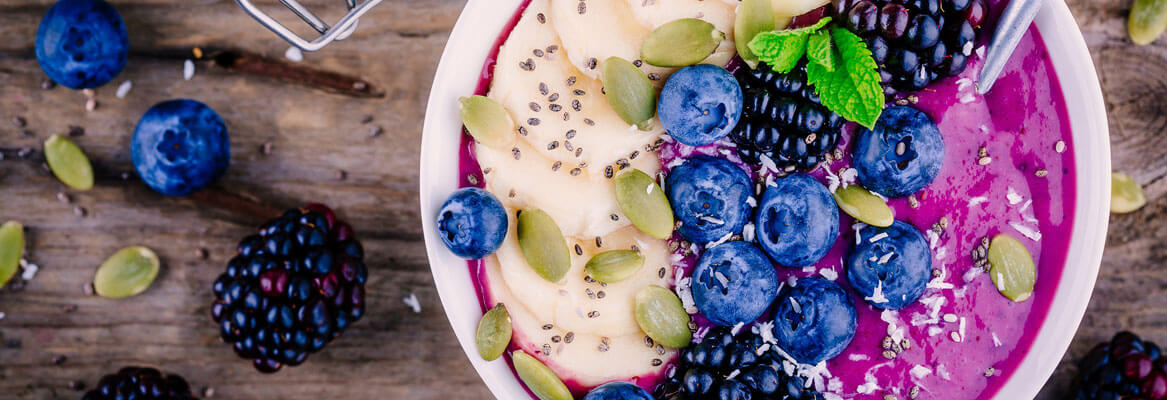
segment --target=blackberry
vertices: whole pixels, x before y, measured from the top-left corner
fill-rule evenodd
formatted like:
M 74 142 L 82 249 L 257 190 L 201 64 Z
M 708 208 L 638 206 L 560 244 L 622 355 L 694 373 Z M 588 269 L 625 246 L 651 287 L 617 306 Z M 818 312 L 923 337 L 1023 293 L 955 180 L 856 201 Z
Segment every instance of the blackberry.
M 760 164 L 764 156 L 772 161 L 779 170 L 786 172 L 813 170 L 838 145 L 841 129 L 846 120 L 822 105 L 816 90 L 806 82 L 805 63 L 786 74 L 777 73 L 765 64 L 760 64 L 757 69 L 741 68 L 736 76 L 743 89 L 743 114 L 738 124 L 730 134 L 731 139 L 737 144 L 739 154 L 746 161 L 753 164 Z
M 834 0 L 830 12 L 849 29 L 864 38 L 880 69 L 881 82 L 887 95 L 921 90 L 937 79 L 957 75 L 963 72 L 971 55 L 987 12 L 985 0 Z
M 664 383 L 658 386 L 654 392 L 654 397 L 659 400 L 680 400 L 703 399 L 729 400 L 750 399 L 801 400 L 821 399 L 822 395 L 806 387 L 804 379 L 787 374 L 782 364 L 783 360 L 776 350 L 769 348 L 759 354 L 758 350 L 764 347 L 764 342 L 760 335 L 745 331 L 735 337 L 729 327 L 715 327 L 708 332 L 700 343 L 691 345 L 682 351 L 680 360 Z
M 305 361 L 309 354 L 319 350 L 342 333 L 348 326 L 361 318 L 365 309 L 365 285 L 368 270 L 363 262 L 363 250 L 350 225 L 336 218 L 332 210 L 323 205 L 313 204 L 300 209 L 293 209 L 263 225 L 257 234 L 246 237 L 238 245 L 237 255 L 229 261 L 225 271 L 212 285 L 216 299 L 211 308 L 213 318 L 219 324 L 221 339 L 232 344 L 239 357 L 252 360 L 255 368 L 262 372 L 275 372 L 284 365 L 295 366 Z
M 197 398 L 191 393 L 191 388 L 185 379 L 180 376 L 172 374 L 164 375 L 157 369 L 146 367 L 124 367 L 115 374 L 103 376 L 95 388 L 89 391 L 83 396 L 82 400 L 103 400 L 126 399 L 157 400 L 192 400 Z
M 1102 343 L 1093 348 L 1078 364 L 1079 370 L 1071 400 L 1097 400 L 1137 399 L 1160 400 L 1167 399 L 1167 357 L 1163 357 L 1161 349 L 1151 341 L 1144 341 L 1132 333 L 1124 331 L 1115 335 L 1111 341 Z

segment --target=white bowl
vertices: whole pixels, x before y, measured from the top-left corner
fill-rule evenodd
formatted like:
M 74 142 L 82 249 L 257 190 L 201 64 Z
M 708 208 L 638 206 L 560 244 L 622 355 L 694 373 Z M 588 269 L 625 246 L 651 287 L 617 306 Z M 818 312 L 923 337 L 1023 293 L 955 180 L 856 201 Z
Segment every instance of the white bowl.
M 1092 60 L 1080 31 L 1066 4 L 1059 0 L 1049 0 L 1034 21 L 1041 32 L 1066 99 L 1073 99 L 1066 104 L 1073 135 L 1077 176 L 1077 197 L 1074 223 L 1066 268 L 1047 317 L 1026 357 L 994 398 L 1011 400 L 1033 398 L 1057 366 L 1073 337 L 1089 302 L 1101 261 L 1109 215 L 1110 159 L 1108 126 L 1101 90 Z M 435 226 L 436 213 L 447 196 L 458 188 L 458 160 L 461 126 L 456 99 L 474 93 L 484 61 L 504 28 L 524 0 L 469 0 L 453 30 L 437 70 L 427 106 L 420 158 L 420 202 L 425 241 L 433 277 L 449 320 L 462 347 L 472 364 L 493 394 L 499 399 L 523 399 L 529 395 L 504 361 L 485 362 L 477 354 L 474 342 L 476 327 L 482 311 L 475 287 L 465 261 L 453 255 L 442 244 Z

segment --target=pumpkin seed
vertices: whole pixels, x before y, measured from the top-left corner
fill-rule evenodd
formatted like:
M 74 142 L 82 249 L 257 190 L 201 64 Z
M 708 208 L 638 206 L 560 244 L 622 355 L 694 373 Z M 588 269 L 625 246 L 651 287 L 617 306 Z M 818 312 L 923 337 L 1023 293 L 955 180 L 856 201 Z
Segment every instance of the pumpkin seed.
M 860 221 L 878 227 L 890 227 L 894 221 L 892 211 L 885 201 L 859 185 L 850 185 L 836 190 L 834 196 L 839 207 L 842 211 Z
M 657 183 L 648 175 L 642 171 L 630 168 L 619 173 L 614 180 L 615 197 L 622 213 L 640 230 L 653 237 L 660 239 L 666 239 L 671 236 L 674 226 L 674 215 L 666 195 Z
M 736 15 L 734 31 L 735 43 L 739 56 L 752 68 L 756 68 L 759 60 L 757 56 L 749 49 L 748 44 L 757 34 L 775 30 L 773 7 L 770 0 L 743 0 Z
M 665 67 L 683 67 L 699 63 L 711 55 L 718 46 L 725 38 L 725 34 L 717 30 L 712 24 L 696 18 L 686 18 L 672 21 L 659 26 L 648 35 L 642 44 L 641 53 L 641 58 L 650 65 Z
M 515 369 L 520 378 L 537 398 L 541 400 L 572 400 L 573 396 L 557 375 L 549 368 L 537 359 L 521 350 L 511 353 Z
M 51 170 L 60 181 L 71 188 L 84 191 L 91 189 L 94 183 L 94 174 L 89 160 L 82 150 L 74 143 L 68 139 L 54 134 L 44 142 L 44 155 Z
M 476 346 L 480 356 L 487 361 L 493 361 L 502 355 L 511 341 L 512 333 L 511 318 L 503 303 L 499 303 L 484 314 L 478 325 L 476 336 Z
M 1143 207 L 1146 203 L 1146 197 L 1140 185 L 1129 176 L 1120 172 L 1112 172 L 1111 202 L 1111 213 L 1122 214 L 1133 212 Z
M 504 145 L 515 130 L 515 124 L 509 113 L 502 105 L 487 97 L 478 95 L 459 98 L 459 103 L 462 120 L 468 132 L 479 142 L 491 147 L 496 147 Z
M 651 119 L 655 116 L 656 100 L 656 91 L 651 82 L 643 72 L 630 62 L 618 57 L 611 57 L 604 61 L 601 72 L 601 78 L 607 100 L 615 112 L 626 122 L 643 130 L 651 129 Z
M 1036 268 L 1032 257 L 1024 245 L 1016 239 L 1006 234 L 999 234 L 992 239 L 988 251 L 988 258 L 990 265 L 989 273 L 994 284 L 1001 294 L 1015 302 L 1022 302 L 1030 298 L 1034 290 L 1036 275 Z
M 570 260 L 566 241 L 559 227 L 551 217 L 541 210 L 537 209 L 527 209 L 520 212 L 518 216 L 517 231 L 518 242 L 525 259 L 535 272 L 545 279 L 553 283 L 559 282 L 563 279 L 570 267 Z
M 1140 45 L 1146 45 L 1151 43 L 1167 29 L 1167 0 L 1135 0 L 1128 21 L 1128 31 L 1134 43 Z
M 656 285 L 649 285 L 638 292 L 634 299 L 635 306 L 634 310 L 635 318 L 640 328 L 657 343 L 673 348 L 685 348 L 691 340 L 691 333 L 689 329 L 690 317 L 683 308 L 681 300 L 672 291 Z
M 97 294 L 109 298 L 123 298 L 133 296 L 144 292 L 154 280 L 158 274 L 160 262 L 156 254 L 150 249 L 140 246 L 132 246 L 120 250 L 106 260 L 99 268 L 94 279 L 94 288 Z
M 0 226 L 0 287 L 3 287 L 14 275 L 21 259 L 23 255 L 24 245 L 24 240 L 23 227 L 19 222 L 13 221 L 9 221 Z
M 635 275 L 643 266 L 645 261 L 644 257 L 640 252 L 633 250 L 612 250 L 597 254 L 591 258 L 585 266 L 585 270 L 587 274 L 597 281 L 605 283 L 612 283 L 621 281 L 629 278 Z

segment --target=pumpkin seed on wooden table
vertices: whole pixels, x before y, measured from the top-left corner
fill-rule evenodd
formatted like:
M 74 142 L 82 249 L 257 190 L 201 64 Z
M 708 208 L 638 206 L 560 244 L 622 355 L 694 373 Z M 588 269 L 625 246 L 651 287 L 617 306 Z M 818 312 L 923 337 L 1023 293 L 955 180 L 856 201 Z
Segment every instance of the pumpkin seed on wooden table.
M 599 253 L 594 256 L 586 263 L 585 270 L 587 274 L 598 282 L 607 283 L 613 283 L 625 280 L 633 276 L 643 267 L 645 260 L 644 256 L 638 251 L 632 250 L 612 250 Z
M 1122 214 L 1134 212 L 1143 207 L 1147 201 L 1142 187 L 1132 178 L 1127 175 L 1120 172 L 1112 172 L 1111 203 L 1110 212 L 1117 214 Z
M 634 298 L 634 317 L 642 331 L 656 342 L 671 348 L 683 348 L 688 345 L 692 337 L 689 328 L 690 317 L 683 307 L 680 299 L 672 291 L 656 285 L 649 285 L 639 291 Z
M 857 220 L 878 227 L 888 227 L 894 223 L 894 217 L 890 208 L 884 200 L 859 185 L 850 185 L 845 187 L 840 187 L 835 191 L 834 196 L 840 209 Z
M 3 287 L 14 275 L 17 270 L 20 261 L 23 255 L 24 245 L 24 238 L 23 227 L 19 222 L 13 221 L 9 221 L 0 226 L 0 287 Z
M 654 180 L 644 172 L 637 169 L 626 169 L 616 176 L 613 183 L 617 202 L 621 210 L 638 229 L 653 237 L 660 239 L 666 239 L 671 236 L 674 226 L 674 216 L 666 194 Z
M 502 105 L 489 98 L 478 95 L 459 98 L 459 106 L 462 120 L 468 132 L 479 142 L 491 147 L 497 147 L 505 144 L 515 130 L 515 124 L 509 113 Z
M 538 209 L 528 209 L 519 211 L 517 226 L 517 237 L 520 248 L 528 264 L 543 278 L 554 283 L 562 281 L 564 277 L 570 268 L 570 258 L 566 241 L 560 229 L 553 219 L 543 211 Z
M 549 368 L 537 359 L 521 350 L 511 353 L 515 369 L 520 378 L 533 394 L 541 400 L 572 400 L 573 396 L 559 377 Z
M 717 30 L 711 23 L 695 18 L 686 18 L 672 21 L 659 26 L 648 35 L 642 44 L 641 53 L 641 58 L 650 65 L 665 67 L 683 67 L 699 63 L 711 55 L 725 38 L 725 34 Z
M 94 174 L 89 160 L 83 151 L 74 143 L 68 139 L 54 134 L 44 142 L 44 154 L 48 165 L 55 176 L 64 184 L 75 189 L 85 191 L 91 189 L 94 184 Z
M 1036 268 L 1032 256 L 1021 242 L 1007 234 L 999 234 L 992 239 L 988 251 L 988 258 L 990 265 L 989 275 L 1001 294 L 1015 302 L 1023 302 L 1032 296 L 1036 281 Z
M 638 68 L 630 62 L 618 57 L 611 57 L 604 61 L 601 71 L 601 80 L 604 86 L 605 95 L 613 110 L 626 122 L 644 131 L 652 128 L 651 120 L 655 115 L 657 93 L 648 77 Z
M 1138 45 L 1146 45 L 1151 43 L 1167 30 L 1167 0 L 1135 0 L 1128 18 L 1128 32 L 1133 42 Z
M 499 303 L 484 314 L 478 325 L 476 336 L 476 346 L 480 356 L 487 361 L 492 361 L 500 357 L 505 351 L 511 340 L 512 334 L 512 327 L 511 318 L 503 303 Z
M 160 262 L 156 254 L 148 248 L 140 246 L 132 246 L 121 249 L 110 257 L 98 268 L 94 280 L 94 288 L 97 294 L 109 298 L 123 298 L 137 295 L 145 291 L 155 279 L 159 271 Z

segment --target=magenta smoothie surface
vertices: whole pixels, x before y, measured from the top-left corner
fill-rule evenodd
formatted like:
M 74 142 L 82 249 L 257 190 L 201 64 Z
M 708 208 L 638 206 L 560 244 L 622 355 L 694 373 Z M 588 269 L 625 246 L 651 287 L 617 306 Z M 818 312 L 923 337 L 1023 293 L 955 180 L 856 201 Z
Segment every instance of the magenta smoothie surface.
M 1034 340 L 1049 311 L 1066 262 L 1077 192 L 1070 127 L 1061 89 L 1039 32 L 1031 27 L 989 96 L 976 95 L 973 82 L 983 62 L 983 44 L 978 46 L 964 74 L 937 82 L 918 94 L 916 106 L 935 120 L 946 142 L 945 164 L 935 181 L 911 198 L 889 200 L 897 220 L 909 222 L 924 232 L 932 248 L 934 270 L 938 272 L 919 302 L 900 310 L 880 312 L 850 290 L 843 266 L 846 253 L 856 239 L 852 218 L 841 212 L 840 237 L 830 253 L 813 267 L 792 269 L 776 266 L 781 277 L 788 279 L 816 275 L 835 280 L 847 289 L 858 312 L 856 337 L 842 354 L 825 364 L 830 376 L 822 375 L 823 390 L 847 398 L 875 398 L 891 392 L 905 398 L 913 387 L 919 387 L 919 398 L 962 400 L 992 397 L 1015 371 Z M 1024 243 L 1037 263 L 1037 281 L 1033 297 L 1022 303 L 1013 303 L 998 292 L 987 274 L 975 265 L 971 254 L 983 239 L 1005 232 Z M 663 170 L 679 164 L 679 159 L 698 153 L 711 154 L 739 161 L 728 140 L 696 149 L 668 140 L 659 153 Z M 483 176 L 473 155 L 473 140 L 463 134 L 459 165 L 461 186 L 479 186 Z M 849 142 L 855 124 L 848 124 L 839 147 L 844 153 L 844 159 L 823 165 L 811 174 L 827 185 L 838 176 L 847 177 Z M 484 67 L 476 94 L 485 94 L 489 88 L 496 56 L 526 6 L 525 1 L 499 38 Z M 469 261 L 469 271 L 476 280 L 484 311 L 491 302 L 480 261 Z M 910 346 L 889 361 L 881 344 L 887 336 L 908 339 Z M 659 375 L 628 378 L 649 390 L 661 379 Z M 692 270 L 697 257 L 689 256 L 673 266 L 687 271 Z M 568 387 L 578 394 L 587 389 L 567 379 Z M 998 12 L 1002 1 L 989 1 Z

